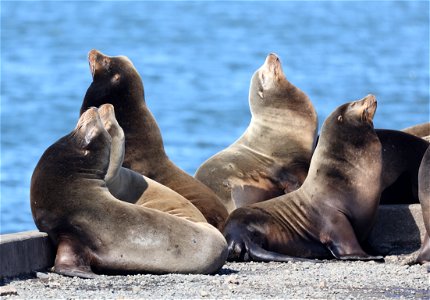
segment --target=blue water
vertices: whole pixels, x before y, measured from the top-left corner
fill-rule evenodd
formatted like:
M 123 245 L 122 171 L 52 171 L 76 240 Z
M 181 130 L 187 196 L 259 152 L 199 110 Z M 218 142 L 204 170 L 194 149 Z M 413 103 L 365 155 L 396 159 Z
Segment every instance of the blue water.
M 192 175 L 205 159 L 232 143 L 247 127 L 250 117 L 247 99 L 250 78 L 269 52 L 275 52 L 280 56 L 287 78 L 310 96 L 318 111 L 320 124 L 333 109 L 344 102 L 360 98 L 369 93 L 376 94 L 379 106 L 375 119 L 376 127 L 399 129 L 429 120 L 429 2 L 397 1 L 373 2 L 163 2 L 11 2 L 1 1 L 1 233 L 35 229 L 29 205 L 29 188 L 31 175 L 38 160 L 47 147 L 74 128 L 84 94 L 92 81 L 86 57 L 89 50 L 96 48 L 109 55 L 127 55 L 134 63 L 144 80 L 147 103 L 161 128 L 167 153 L 174 162 Z

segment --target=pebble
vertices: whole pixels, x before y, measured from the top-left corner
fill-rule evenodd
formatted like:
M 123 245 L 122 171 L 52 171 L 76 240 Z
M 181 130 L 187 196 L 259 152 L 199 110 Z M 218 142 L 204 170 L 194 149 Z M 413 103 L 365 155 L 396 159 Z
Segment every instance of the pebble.
M 17 295 L 18 295 L 17 291 L 15 287 L 11 285 L 6 285 L 8 286 L 1 286 L 0 289 L 0 296 Z

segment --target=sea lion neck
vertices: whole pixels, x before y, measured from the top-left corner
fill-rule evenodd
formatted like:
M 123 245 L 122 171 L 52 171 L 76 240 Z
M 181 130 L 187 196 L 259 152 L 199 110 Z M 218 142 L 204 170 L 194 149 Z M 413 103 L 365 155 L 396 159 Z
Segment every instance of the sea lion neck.
M 241 142 L 245 145 L 257 150 L 261 148 L 260 151 L 270 156 L 285 159 L 291 151 L 296 152 L 294 149 L 301 146 L 300 150 L 304 153 L 311 153 L 314 143 L 316 137 L 318 124 L 316 111 L 310 100 L 305 93 L 290 83 L 287 83 L 284 91 L 278 95 L 273 95 L 273 98 L 266 100 L 271 102 L 266 105 L 252 105 L 253 102 L 262 101 L 261 99 L 256 99 L 254 94 L 250 93 L 251 120 L 246 132 L 241 138 Z M 275 141 L 272 136 L 288 136 L 288 140 L 280 138 Z
M 140 101 L 136 101 L 136 95 L 127 95 L 123 101 L 133 103 L 132 109 L 128 107 L 121 106 L 115 107 L 115 115 L 118 122 L 125 132 L 125 151 L 124 166 L 143 174 L 148 174 L 149 169 L 157 168 L 160 160 L 168 159 L 164 149 L 164 145 L 160 129 L 152 113 L 146 105 L 143 95 L 140 96 Z M 145 147 L 141 150 L 142 141 L 144 141 Z M 142 168 L 142 162 L 145 162 L 146 167 Z

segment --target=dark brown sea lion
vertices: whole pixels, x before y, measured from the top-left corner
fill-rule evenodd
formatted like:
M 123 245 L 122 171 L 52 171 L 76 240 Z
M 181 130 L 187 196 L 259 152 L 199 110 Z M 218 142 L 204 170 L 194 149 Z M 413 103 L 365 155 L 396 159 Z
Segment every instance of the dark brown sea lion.
M 150 208 L 155 209 L 196 222 L 207 222 L 201 212 L 188 200 L 171 189 L 132 170 L 122 167 L 125 150 L 124 138 L 124 133 L 122 129 L 115 118 L 114 107 L 110 104 L 103 104 L 98 110 L 100 117 L 105 128 L 112 138 L 109 167 L 105 179 L 109 191 L 118 199 Z
M 297 257 L 306 258 L 331 258 L 356 260 L 383 259 L 366 254 L 360 244 L 366 237 L 371 229 L 375 219 L 381 191 L 380 185 L 382 164 L 381 145 L 373 127 L 373 118 L 376 108 L 375 96 L 370 95 L 360 100 L 345 104 L 337 108 L 324 122 L 319 141 L 312 158 L 307 178 L 299 189 L 291 193 L 245 207 L 239 208 L 232 212 L 226 222 L 224 233 L 228 243 L 230 260 L 285 261 L 293 260 Z
M 90 108 L 82 114 L 75 129 L 48 148 L 43 154 L 34 171 L 31 182 L 31 206 L 33 217 L 38 228 L 48 234 L 58 248 L 55 261 L 55 272 L 65 275 L 91 278 L 97 273 L 109 274 L 150 273 L 212 273 L 217 271 L 223 264 L 227 255 L 227 250 L 225 240 L 218 230 L 205 223 L 192 222 L 163 212 L 118 200 L 109 192 L 104 179 L 107 173 L 110 159 L 111 137 L 104 128 L 96 108 Z
M 418 194 L 418 172 L 422 158 L 429 144 L 429 143 L 421 138 L 412 135 L 401 131 L 384 129 L 375 129 L 382 146 L 382 157 L 383 161 L 382 176 L 382 192 L 380 204 L 408 204 L 419 203 Z
M 418 179 L 419 181 L 419 197 L 421 205 L 424 222 L 427 233 L 427 235 L 425 235 L 423 243 L 416 261 L 419 263 L 430 263 L 430 145 L 425 153 L 420 166 Z M 430 271 L 430 268 L 427 269 Z
M 269 199 L 295 190 L 300 187 L 306 177 L 315 142 L 316 134 L 318 125 L 316 112 L 311 102 L 306 94 L 287 80 L 283 71 L 280 60 L 276 54 L 269 54 L 265 62 L 254 74 L 251 80 L 249 95 L 249 103 L 252 116 L 249 126 L 240 138 L 228 147 L 210 158 L 201 165 L 196 172 L 195 177 L 211 188 L 219 197 L 230 212 L 236 208 Z
M 140 76 L 130 60 L 125 56 L 109 57 L 96 50 L 89 51 L 88 58 L 93 80 L 86 93 L 81 109 L 81 113 L 92 106 L 98 107 L 103 104 L 108 103 L 112 104 L 115 108 L 116 119 L 125 132 L 125 148 L 124 167 L 131 169 L 156 181 L 172 189 L 192 202 L 203 214 L 209 223 L 220 229 L 223 225 L 228 213 L 218 197 L 206 186 L 179 168 L 170 160 L 165 152 L 160 130 L 152 114 L 146 105 L 144 97 L 144 87 Z

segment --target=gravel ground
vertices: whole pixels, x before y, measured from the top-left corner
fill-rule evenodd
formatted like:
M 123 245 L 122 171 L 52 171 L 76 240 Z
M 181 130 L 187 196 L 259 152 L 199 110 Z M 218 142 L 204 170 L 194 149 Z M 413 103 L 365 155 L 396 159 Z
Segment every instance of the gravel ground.
M 305 298 L 344 299 L 382 299 L 386 298 L 415 299 L 430 299 L 430 274 L 427 266 L 405 264 L 409 259 L 405 256 L 388 256 L 385 263 L 369 262 L 325 261 L 318 263 L 301 262 L 293 263 L 228 263 L 215 275 L 183 275 L 177 274 L 157 275 L 101 276 L 95 279 L 70 278 L 51 273 L 38 272 L 34 276 L 23 278 L 4 279 L 0 288 L 3 299 L 43 298 L 72 299 L 127 299 L 144 298 L 148 299 L 197 298 L 201 299 L 276 298 L 288 298 L 301 299 Z

